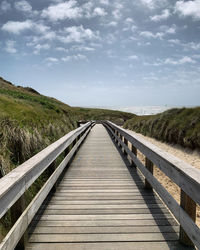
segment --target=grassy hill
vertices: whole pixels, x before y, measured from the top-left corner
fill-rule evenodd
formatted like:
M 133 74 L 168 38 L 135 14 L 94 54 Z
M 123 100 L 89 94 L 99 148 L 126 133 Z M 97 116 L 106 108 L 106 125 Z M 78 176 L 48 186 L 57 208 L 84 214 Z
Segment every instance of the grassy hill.
M 164 112 L 160 114 L 148 116 L 137 116 L 125 122 L 124 127 L 135 131 L 136 132 L 155 138 L 162 141 L 181 145 L 182 146 L 200 150 L 200 106 L 195 108 L 190 108 L 172 109 Z
M 101 109 L 95 109 L 72 107 L 53 98 L 42 95 L 32 88 L 26 87 L 16 86 L 0 77 L 0 178 L 19 165 L 50 144 L 78 126 L 77 122 L 81 120 L 109 120 L 122 125 L 127 120 L 135 116 L 133 114 L 117 111 Z M 44 183 L 47 177 L 45 172 L 26 192 L 26 203 L 28 204 Z M 11 225 L 9 210 L 8 212 L 0 221 L 0 241 L 9 229 Z
M 3 175 L 9 172 L 13 168 L 20 164 L 45 147 L 65 134 L 77 127 L 77 121 L 82 120 L 103 120 L 107 119 L 119 124 L 123 124 L 127 120 L 135 116 L 129 113 L 101 109 L 75 108 L 61 102 L 53 98 L 42 95 L 35 90 L 29 87 L 25 88 L 13 85 L 12 83 L 0 78 L 0 160 L 1 174 Z

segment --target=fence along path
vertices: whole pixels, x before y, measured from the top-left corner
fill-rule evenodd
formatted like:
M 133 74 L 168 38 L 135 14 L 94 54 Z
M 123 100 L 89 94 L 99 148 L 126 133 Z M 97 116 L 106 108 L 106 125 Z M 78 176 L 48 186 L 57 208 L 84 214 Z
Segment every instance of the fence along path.
M 44 202 L 31 224 L 27 250 L 46 249 L 51 250 L 55 249 L 64 250 L 81 250 L 85 249 L 90 250 L 118 250 L 125 249 L 129 250 L 140 249 L 185 249 L 184 245 L 179 245 L 178 241 L 178 237 L 179 226 L 159 197 L 150 189 L 144 189 L 144 182 L 142 178 L 135 168 L 128 168 L 114 144 L 105 128 L 102 125 L 98 124 L 94 126 L 76 155 L 57 187 L 55 192 Z

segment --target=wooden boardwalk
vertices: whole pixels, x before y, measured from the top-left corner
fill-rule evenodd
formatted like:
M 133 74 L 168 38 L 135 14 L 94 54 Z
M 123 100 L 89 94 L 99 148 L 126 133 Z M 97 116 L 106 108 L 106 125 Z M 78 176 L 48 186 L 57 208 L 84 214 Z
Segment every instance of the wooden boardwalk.
M 70 166 L 59 183 L 56 191 L 45 201 L 35 217 L 30 227 L 29 241 L 26 249 L 71 250 L 119 250 L 124 249 L 128 250 L 141 249 L 186 249 L 178 243 L 178 236 L 179 226 L 160 199 L 153 191 L 144 189 L 143 180 L 138 172 L 133 168 L 129 168 L 117 149 L 114 144 L 105 128 L 101 125 L 95 125 L 82 145 L 77 153 Z

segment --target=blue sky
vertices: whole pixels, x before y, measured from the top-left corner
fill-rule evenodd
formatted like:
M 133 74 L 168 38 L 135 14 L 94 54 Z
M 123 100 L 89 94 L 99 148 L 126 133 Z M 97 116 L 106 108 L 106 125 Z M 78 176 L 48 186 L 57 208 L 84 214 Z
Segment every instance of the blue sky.
M 67 1 L 61 0 L 33 0 L 29 1 L 23 0 L 0 0 L 0 75 L 18 85 L 33 87 L 43 94 L 55 97 L 73 106 L 102 106 L 123 107 L 145 105 L 167 105 L 171 106 L 188 105 L 200 105 L 200 0 L 181 1 L 157 0 L 101 0 L 85 1 L 71 0 Z

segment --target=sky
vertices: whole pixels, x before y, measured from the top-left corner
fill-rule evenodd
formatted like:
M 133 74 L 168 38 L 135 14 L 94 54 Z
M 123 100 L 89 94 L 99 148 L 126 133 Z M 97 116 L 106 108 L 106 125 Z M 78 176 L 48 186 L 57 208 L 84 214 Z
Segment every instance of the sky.
M 200 0 L 179 1 L 167 0 L 95 0 L 91 1 L 85 0 L 71 0 L 67 1 L 61 0 L 0 0 L 0 76 L 18 85 L 31 87 L 45 95 L 54 97 L 70 105 L 76 106 L 120 107 L 165 105 L 170 106 L 195 106 L 200 105 Z

